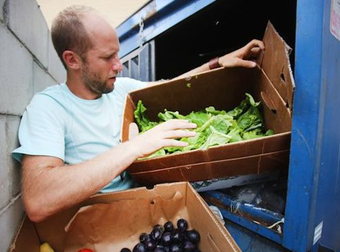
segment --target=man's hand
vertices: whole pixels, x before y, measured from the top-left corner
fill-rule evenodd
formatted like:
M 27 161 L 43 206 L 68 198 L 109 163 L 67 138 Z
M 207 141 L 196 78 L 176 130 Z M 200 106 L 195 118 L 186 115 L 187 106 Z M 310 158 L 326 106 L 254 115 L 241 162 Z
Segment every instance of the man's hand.
M 189 130 L 197 127 L 196 124 L 188 122 L 187 120 L 173 119 L 160 124 L 149 130 L 135 137 L 136 133 L 130 135 L 130 140 L 138 153 L 138 157 L 144 157 L 149 155 L 164 147 L 176 146 L 177 147 L 185 147 L 188 143 L 177 140 L 184 137 L 192 137 L 196 135 L 196 132 Z M 130 126 L 130 130 L 136 127 Z
M 265 48 L 264 44 L 263 42 L 259 40 L 254 39 L 251 41 L 243 47 L 237 50 L 223 56 L 219 58 L 219 64 L 224 67 L 235 67 L 239 66 L 248 68 L 252 68 L 256 66 L 256 63 L 252 60 L 255 60 Z

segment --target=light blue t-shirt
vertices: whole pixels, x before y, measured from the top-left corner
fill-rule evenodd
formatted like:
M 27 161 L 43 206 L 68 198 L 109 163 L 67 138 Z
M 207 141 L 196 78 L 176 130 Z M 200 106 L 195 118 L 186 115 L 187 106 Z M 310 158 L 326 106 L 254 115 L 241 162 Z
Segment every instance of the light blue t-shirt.
M 12 152 L 14 158 L 21 162 L 22 154 L 51 156 L 60 158 L 67 164 L 77 164 L 93 158 L 119 144 L 123 110 L 126 96 L 131 91 L 145 87 L 147 83 L 124 77 L 121 77 L 116 80 L 114 90 L 110 93 L 104 94 L 99 98 L 95 100 L 85 100 L 76 96 L 70 91 L 65 83 L 49 87 L 43 91 L 36 94 L 24 112 L 20 125 L 19 132 L 19 137 L 20 147 L 16 149 Z M 125 172 L 120 176 L 116 177 L 113 181 L 100 191 L 105 192 L 120 190 L 124 190 L 132 187 L 133 182 L 130 176 Z

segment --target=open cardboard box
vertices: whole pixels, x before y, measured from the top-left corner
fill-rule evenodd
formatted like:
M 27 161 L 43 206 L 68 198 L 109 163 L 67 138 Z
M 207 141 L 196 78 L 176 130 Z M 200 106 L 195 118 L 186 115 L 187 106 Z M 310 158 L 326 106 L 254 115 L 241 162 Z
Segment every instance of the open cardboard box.
M 122 141 L 128 140 L 130 122 L 134 122 L 134 112 L 138 100 L 142 100 L 147 109 L 147 115 L 152 121 L 157 121 L 157 114 L 165 109 L 172 111 L 178 111 L 183 115 L 212 106 L 219 110 L 230 110 L 239 105 L 245 97 L 245 93 L 250 93 L 256 101 L 261 101 L 266 128 L 274 130 L 275 134 L 271 136 L 213 147 L 206 150 L 198 150 L 149 159 L 136 161 L 127 169 L 133 177 L 140 185 L 145 185 L 177 181 L 201 181 L 242 175 L 280 172 L 288 170 L 292 117 L 291 112 L 294 87 L 294 82 L 289 61 L 289 48 L 269 21 L 263 39 L 266 50 L 259 59 L 257 67 L 252 69 L 242 68 L 221 68 L 196 75 L 189 78 L 176 80 L 132 92 L 127 96 L 122 125 Z
M 180 218 L 188 219 L 189 229 L 195 228 L 201 235 L 200 250 L 206 252 L 218 252 L 241 251 L 222 223 L 210 209 L 206 203 L 192 187 L 188 182 L 179 182 L 167 184 L 157 185 L 152 189 L 139 188 L 107 194 L 95 195 L 85 202 L 66 211 L 61 212 L 40 223 L 33 223 L 26 217 L 9 251 L 16 252 L 39 251 L 39 247 L 42 242 L 48 242 L 56 252 L 67 251 L 75 252 L 84 247 L 93 249 L 97 252 L 118 252 L 124 247 L 131 247 L 137 243 L 139 235 L 143 232 L 150 232 L 154 224 L 163 224 L 168 220 L 175 222 Z M 64 231 L 67 226 L 68 232 Z

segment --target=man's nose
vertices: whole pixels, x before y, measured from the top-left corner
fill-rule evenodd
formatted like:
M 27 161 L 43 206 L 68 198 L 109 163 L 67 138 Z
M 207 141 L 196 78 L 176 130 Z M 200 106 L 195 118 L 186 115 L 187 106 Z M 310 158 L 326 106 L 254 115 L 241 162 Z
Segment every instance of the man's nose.
M 114 71 L 119 71 L 120 73 L 123 69 L 122 63 L 121 63 L 120 59 L 116 59 L 113 63 L 112 68 Z

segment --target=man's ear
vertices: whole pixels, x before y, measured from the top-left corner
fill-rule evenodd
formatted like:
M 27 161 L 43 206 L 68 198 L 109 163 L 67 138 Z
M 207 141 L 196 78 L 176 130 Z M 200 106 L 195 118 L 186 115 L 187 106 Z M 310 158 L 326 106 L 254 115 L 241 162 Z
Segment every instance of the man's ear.
M 76 70 L 80 68 L 82 63 L 82 61 L 80 57 L 74 52 L 69 50 L 65 50 L 62 55 L 64 61 L 68 68 L 71 69 Z

